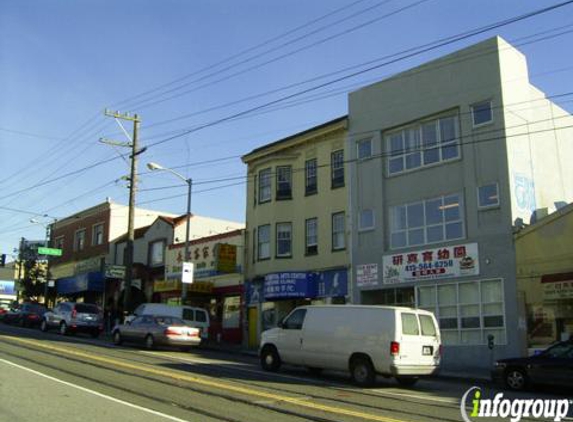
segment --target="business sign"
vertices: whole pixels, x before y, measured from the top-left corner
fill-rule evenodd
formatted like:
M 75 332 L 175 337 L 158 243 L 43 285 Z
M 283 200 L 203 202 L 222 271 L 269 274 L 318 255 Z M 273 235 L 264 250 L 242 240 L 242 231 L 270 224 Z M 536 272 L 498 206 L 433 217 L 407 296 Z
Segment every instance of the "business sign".
M 334 297 L 343 297 L 347 295 L 348 291 L 348 270 L 346 268 L 338 270 L 331 270 L 318 273 L 317 278 L 317 298 Z
M 121 265 L 114 265 L 106 264 L 105 269 L 105 278 L 124 279 L 125 277 L 126 271 L 126 267 Z
M 181 281 L 185 284 L 192 284 L 194 280 L 194 264 L 191 262 L 183 262 L 182 265 Z
M 545 301 L 569 299 L 573 299 L 573 273 L 563 273 L 559 274 L 543 275 L 541 281 L 543 288 L 543 298 Z
M 218 243 L 215 248 L 216 258 L 216 268 L 217 272 L 226 273 L 232 273 L 236 272 L 237 266 L 237 245 Z
M 153 291 L 156 292 L 166 292 L 177 291 L 181 290 L 181 282 L 178 280 L 172 279 L 170 280 L 155 280 L 154 282 L 154 286 Z
M 383 265 L 384 269 L 383 284 L 392 284 L 430 280 L 436 280 L 479 275 L 479 256 L 477 243 L 450 246 L 388 255 L 383 257 Z
M 0 281 L 0 295 L 16 295 L 15 286 L 15 282 L 13 281 Z
M 245 296 L 245 302 L 247 306 L 256 306 L 264 301 L 263 290 L 263 283 L 259 282 L 245 282 L 245 288 L 244 286 Z
M 356 270 L 356 282 L 358 287 L 367 287 L 374 286 L 378 285 L 379 281 L 378 274 L 378 264 L 374 263 L 369 264 L 365 264 L 357 265 Z
M 265 275 L 264 288 L 264 300 L 275 299 L 300 298 L 314 298 L 317 294 L 317 274 L 305 272 L 284 272 Z

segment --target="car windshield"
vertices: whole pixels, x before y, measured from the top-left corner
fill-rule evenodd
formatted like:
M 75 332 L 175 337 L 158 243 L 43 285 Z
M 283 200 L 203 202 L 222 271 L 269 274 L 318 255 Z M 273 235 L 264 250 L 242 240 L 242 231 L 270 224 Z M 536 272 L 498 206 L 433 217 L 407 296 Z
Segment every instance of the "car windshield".
M 75 310 L 79 313 L 99 313 L 99 309 L 97 305 L 91 304 L 76 304 L 75 306 Z
M 553 346 L 546 350 L 542 355 L 546 357 L 555 358 L 573 358 L 573 342 L 563 342 L 565 343 L 560 343 Z
M 37 304 L 27 304 L 23 306 L 23 310 L 27 312 L 43 313 L 47 310 L 46 309 L 43 305 Z

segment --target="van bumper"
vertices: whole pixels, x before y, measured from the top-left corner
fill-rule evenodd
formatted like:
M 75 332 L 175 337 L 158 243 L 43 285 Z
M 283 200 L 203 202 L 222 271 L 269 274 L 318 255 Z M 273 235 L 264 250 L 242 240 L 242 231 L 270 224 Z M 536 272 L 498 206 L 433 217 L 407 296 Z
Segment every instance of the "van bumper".
M 439 366 L 431 365 L 391 365 L 390 368 L 391 375 L 396 376 L 425 376 L 436 375 L 439 371 Z

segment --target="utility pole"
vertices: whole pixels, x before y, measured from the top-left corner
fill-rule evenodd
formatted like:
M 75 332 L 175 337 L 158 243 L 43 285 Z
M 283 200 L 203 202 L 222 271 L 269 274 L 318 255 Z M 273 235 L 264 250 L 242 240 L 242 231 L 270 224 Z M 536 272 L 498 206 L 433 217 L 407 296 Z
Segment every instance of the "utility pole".
M 105 110 L 104 114 L 109 117 L 113 117 L 129 139 L 129 136 L 119 121 L 120 120 L 133 121 L 133 135 L 128 143 L 124 143 L 116 142 L 100 138 L 100 142 L 114 146 L 131 147 L 131 161 L 129 202 L 128 221 L 128 236 L 124 259 L 124 264 L 126 268 L 124 284 L 124 303 L 123 301 L 124 312 L 128 312 L 132 311 L 131 294 L 131 288 L 133 276 L 134 240 L 134 225 L 135 203 L 135 197 L 137 181 L 137 159 L 138 155 L 144 152 L 146 148 L 138 151 L 138 135 L 140 120 L 137 114 L 131 115 L 127 113 L 112 112 Z

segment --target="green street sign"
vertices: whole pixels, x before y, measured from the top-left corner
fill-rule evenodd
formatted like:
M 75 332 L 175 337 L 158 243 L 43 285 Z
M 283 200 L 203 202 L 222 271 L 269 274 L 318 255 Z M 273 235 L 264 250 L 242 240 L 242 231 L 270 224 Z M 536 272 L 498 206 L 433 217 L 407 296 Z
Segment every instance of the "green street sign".
M 62 249 L 53 248 L 39 247 L 38 250 L 38 254 L 41 255 L 60 256 L 62 256 Z

